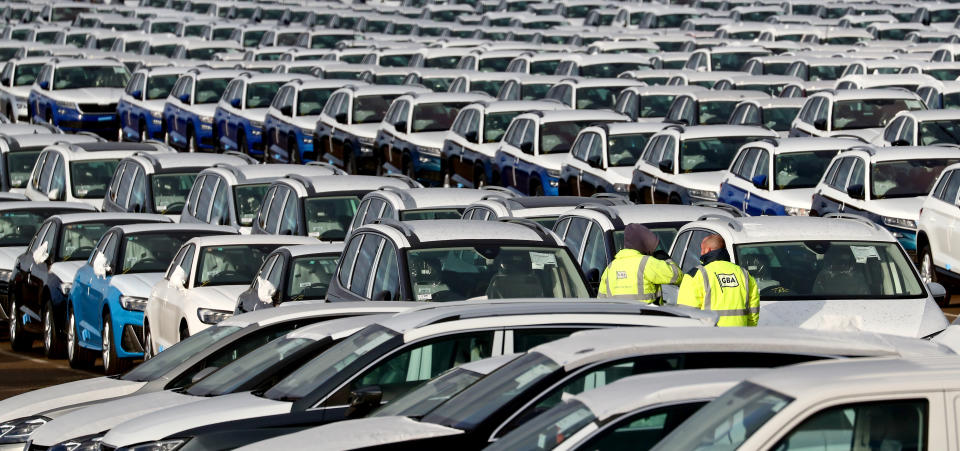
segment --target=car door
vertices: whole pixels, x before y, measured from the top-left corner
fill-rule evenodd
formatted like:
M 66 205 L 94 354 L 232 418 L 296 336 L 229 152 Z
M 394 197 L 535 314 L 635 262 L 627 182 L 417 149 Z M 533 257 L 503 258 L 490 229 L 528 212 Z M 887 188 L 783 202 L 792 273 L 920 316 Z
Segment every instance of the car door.
M 846 183 L 854 162 L 854 157 L 843 157 L 835 160 L 821 182 L 818 186 L 814 197 L 813 208 L 820 216 L 830 213 L 835 213 L 841 211 L 846 195 L 845 191 Z
M 653 199 L 654 203 L 669 203 L 672 187 L 673 175 L 677 173 L 678 149 L 678 139 L 674 136 L 665 136 L 660 143 L 662 150 L 659 160 L 656 165 L 652 168 L 653 182 Z M 670 169 L 665 172 L 664 169 Z
M 173 283 L 169 280 L 165 281 L 167 288 L 167 293 L 161 306 L 161 319 L 162 323 L 158 328 L 161 332 L 164 342 L 172 344 L 179 342 L 180 338 L 179 327 L 183 302 L 183 298 L 186 294 L 186 290 L 192 286 L 194 261 L 197 253 L 197 246 L 191 243 L 186 250 L 178 266 L 183 272 L 185 279 L 182 286 Z
M 931 214 L 931 222 L 933 226 L 928 235 L 931 245 L 933 255 L 939 267 L 948 268 L 955 272 L 960 271 L 960 230 L 960 210 L 958 200 L 958 192 L 960 192 L 960 171 L 950 171 L 946 187 L 941 194 L 940 202 L 929 202 L 931 208 L 923 210 L 925 214 Z
M 567 186 L 566 190 L 561 190 L 560 195 L 575 195 L 582 196 L 581 191 L 581 179 L 583 172 L 586 167 L 586 160 L 590 142 L 595 134 L 591 133 L 581 133 L 571 147 L 569 154 L 562 165 L 560 177 L 561 186 Z
M 122 238 L 120 233 L 116 231 L 108 234 L 104 238 L 108 239 L 101 252 L 108 266 L 107 272 L 102 275 L 93 275 L 88 285 L 89 295 L 83 308 L 86 314 L 78 317 L 78 324 L 85 328 L 90 327 L 91 342 L 98 344 L 101 342 L 100 332 L 103 328 L 102 319 L 103 306 L 106 302 L 110 279 L 114 273 L 117 258 Z M 80 319 L 84 319 L 90 325 L 85 327 Z
M 601 134 L 591 133 L 592 138 L 587 149 L 585 165 L 580 178 L 581 190 L 583 196 L 590 196 L 600 191 L 605 184 L 605 168 L 606 144 L 605 140 Z
M 745 204 L 746 194 L 749 188 L 742 174 L 745 166 L 747 166 L 749 157 L 753 155 L 753 162 L 750 163 L 750 171 L 755 163 L 757 148 L 742 148 L 733 160 L 724 180 L 721 184 L 717 201 L 728 204 L 742 210 L 745 208 Z
M 747 182 L 750 186 L 745 202 L 746 207 L 744 211 L 753 216 L 766 215 L 775 215 L 777 210 L 780 205 L 770 200 L 769 195 L 772 185 L 770 177 L 771 170 L 770 168 L 771 164 L 770 151 L 760 148 L 758 151 L 757 161 L 752 173 Z
M 537 155 L 537 127 L 534 121 L 530 120 L 525 120 L 526 124 L 520 137 L 520 150 L 513 166 L 514 173 L 513 177 L 514 181 L 514 187 L 522 193 L 532 194 L 528 190 L 532 174 L 536 169 L 534 157 Z
M 858 214 L 864 211 L 870 195 L 868 176 L 864 159 L 857 156 L 851 156 L 854 162 L 844 191 L 842 195 L 843 201 L 841 207 L 841 212 L 848 212 Z M 851 191 L 859 192 L 857 196 L 850 194 Z

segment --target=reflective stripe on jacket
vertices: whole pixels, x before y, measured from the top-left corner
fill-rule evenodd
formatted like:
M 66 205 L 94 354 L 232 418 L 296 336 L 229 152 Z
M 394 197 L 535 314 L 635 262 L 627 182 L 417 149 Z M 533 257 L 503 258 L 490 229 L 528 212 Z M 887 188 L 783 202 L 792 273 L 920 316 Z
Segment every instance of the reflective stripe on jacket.
M 698 266 L 694 277 L 685 277 L 680 287 L 678 297 L 678 304 L 694 307 L 702 310 L 715 312 L 719 315 L 718 326 L 757 326 L 760 308 L 759 293 L 756 281 L 746 270 L 733 263 L 725 261 L 715 261 L 703 266 Z
M 677 265 L 670 261 L 660 260 L 631 249 L 625 249 L 618 252 L 613 260 L 603 273 L 600 280 L 599 297 L 639 300 L 649 303 L 657 301 L 661 298 L 660 286 L 664 284 L 678 285 L 683 276 Z

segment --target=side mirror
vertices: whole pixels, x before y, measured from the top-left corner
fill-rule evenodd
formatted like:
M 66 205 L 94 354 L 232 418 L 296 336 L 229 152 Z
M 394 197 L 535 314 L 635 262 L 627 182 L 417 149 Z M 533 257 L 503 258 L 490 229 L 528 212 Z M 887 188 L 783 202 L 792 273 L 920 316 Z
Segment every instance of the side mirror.
M 132 94 L 130 95 L 136 99 L 141 99 L 142 95 L 142 91 L 138 90 L 136 90 L 131 93 Z
M 407 129 L 407 124 L 404 120 L 395 124 L 395 130 L 398 132 L 402 133 L 406 133 Z
M 47 194 L 48 200 L 52 201 L 56 201 L 60 200 L 60 190 L 59 188 L 55 188 L 50 190 L 49 190 Z
M 753 177 L 751 181 L 756 188 L 763 189 L 767 189 L 768 187 L 767 183 L 768 179 L 766 175 L 758 175 Z
M 523 142 L 520 146 L 521 151 L 525 153 L 532 153 L 533 149 L 533 143 L 531 142 Z
M 10 78 L 3 78 L 1 79 L 0 80 L 0 84 L 1 82 L 3 86 L 9 86 L 11 85 L 11 81 Z
M 292 109 L 292 105 L 287 105 L 280 108 L 280 110 L 281 114 L 285 116 L 292 117 L 293 115 Z
M 478 135 L 476 131 L 469 131 L 471 132 L 467 132 L 466 137 L 465 135 L 466 140 L 472 143 L 478 143 Z
M 219 369 L 219 367 L 211 366 L 203 369 L 194 374 L 191 378 L 191 383 L 196 383 L 208 376 Z
M 587 274 L 587 281 L 592 285 L 598 285 L 601 278 L 601 274 L 599 269 L 593 267 Z
M 189 104 L 191 99 L 189 94 L 181 94 L 178 98 L 181 102 Z
M 388 301 L 393 299 L 393 294 L 391 291 L 387 290 L 383 290 L 375 294 L 372 298 L 372 300 L 377 301 Z
M 33 253 L 32 255 L 34 262 L 38 264 L 46 261 L 49 256 L 48 247 L 47 242 L 43 242 Z
M 257 295 L 259 300 L 264 303 L 271 303 L 273 297 L 277 291 L 275 286 L 269 281 L 258 277 L 258 284 Z
M 182 268 L 178 266 L 174 270 L 170 277 L 170 283 L 180 288 L 185 288 L 186 276 L 185 272 Z
M 926 284 L 930 294 L 934 299 L 938 305 L 945 306 L 949 300 L 947 297 L 947 292 L 944 286 L 936 282 L 930 282 Z
M 673 171 L 673 161 L 670 159 L 664 159 L 659 162 L 658 166 L 661 171 L 667 173 L 672 173 Z
M 234 98 L 229 101 L 229 104 L 234 108 L 240 108 L 241 106 L 241 100 L 238 98 Z
M 110 270 L 109 266 L 106 259 L 105 255 L 100 252 L 96 252 L 92 263 L 92 267 L 95 275 L 98 277 L 106 277 Z
M 586 160 L 589 166 L 599 168 L 601 165 L 602 161 L 602 157 L 599 155 L 595 155 L 590 157 Z
M 38 82 L 38 85 L 41 89 L 46 90 L 49 88 L 49 84 L 48 81 L 44 81 L 46 80 Z
M 847 187 L 846 191 L 849 196 L 854 199 L 863 200 L 865 196 L 864 187 L 862 184 L 854 184 L 856 185 L 851 185 Z
M 898 139 L 891 143 L 892 146 L 910 146 L 911 144 L 910 142 L 906 140 L 901 138 L 902 139 Z
M 814 124 L 813 124 L 816 129 L 826 131 L 827 129 L 826 123 L 826 119 L 821 118 L 814 121 Z
M 360 418 L 365 416 L 376 408 L 380 406 L 382 400 L 383 392 L 379 386 L 365 386 L 357 389 L 351 392 L 349 400 L 350 404 L 346 412 L 346 418 Z
M 346 124 L 348 119 L 347 114 L 346 112 L 340 112 L 342 113 L 338 113 L 335 117 L 335 119 L 338 123 L 345 124 Z

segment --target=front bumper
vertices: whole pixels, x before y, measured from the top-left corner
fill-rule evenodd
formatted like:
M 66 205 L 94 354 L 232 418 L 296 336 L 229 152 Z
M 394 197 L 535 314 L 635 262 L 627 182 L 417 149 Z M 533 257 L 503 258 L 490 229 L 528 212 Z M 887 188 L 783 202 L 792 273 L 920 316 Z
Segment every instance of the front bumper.
M 74 110 L 62 108 L 55 108 L 55 113 L 53 117 L 54 123 L 57 127 L 66 132 L 78 132 L 83 131 L 95 133 L 108 139 L 116 140 L 117 136 L 117 131 L 120 126 L 119 120 L 116 113 L 91 113 L 87 114 Z
M 143 357 L 143 345 L 140 338 L 143 337 L 143 325 L 144 313 L 123 309 L 117 301 L 115 305 L 111 305 L 110 312 L 112 322 L 110 331 L 114 334 L 112 342 L 120 345 L 116 347 L 117 358 L 139 358 Z

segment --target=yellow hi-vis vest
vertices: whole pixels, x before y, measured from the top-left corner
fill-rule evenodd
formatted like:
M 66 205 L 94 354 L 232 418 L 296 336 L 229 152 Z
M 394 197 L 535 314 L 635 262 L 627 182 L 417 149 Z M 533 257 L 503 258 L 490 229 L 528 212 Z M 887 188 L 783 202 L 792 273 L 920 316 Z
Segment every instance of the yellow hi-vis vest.
M 703 266 L 698 266 L 694 277 L 685 277 L 680 287 L 678 295 L 678 304 L 694 307 L 702 310 L 715 312 L 719 315 L 718 326 L 726 327 L 747 326 L 757 326 L 760 308 L 759 291 L 755 279 L 744 269 L 735 264 L 725 261 L 715 261 Z
M 661 298 L 660 286 L 664 284 L 679 284 L 683 276 L 677 265 L 670 261 L 660 260 L 631 249 L 623 249 L 617 253 L 614 259 L 602 274 L 600 284 L 598 296 L 602 298 L 619 298 L 643 301 L 649 303 L 657 301 Z

